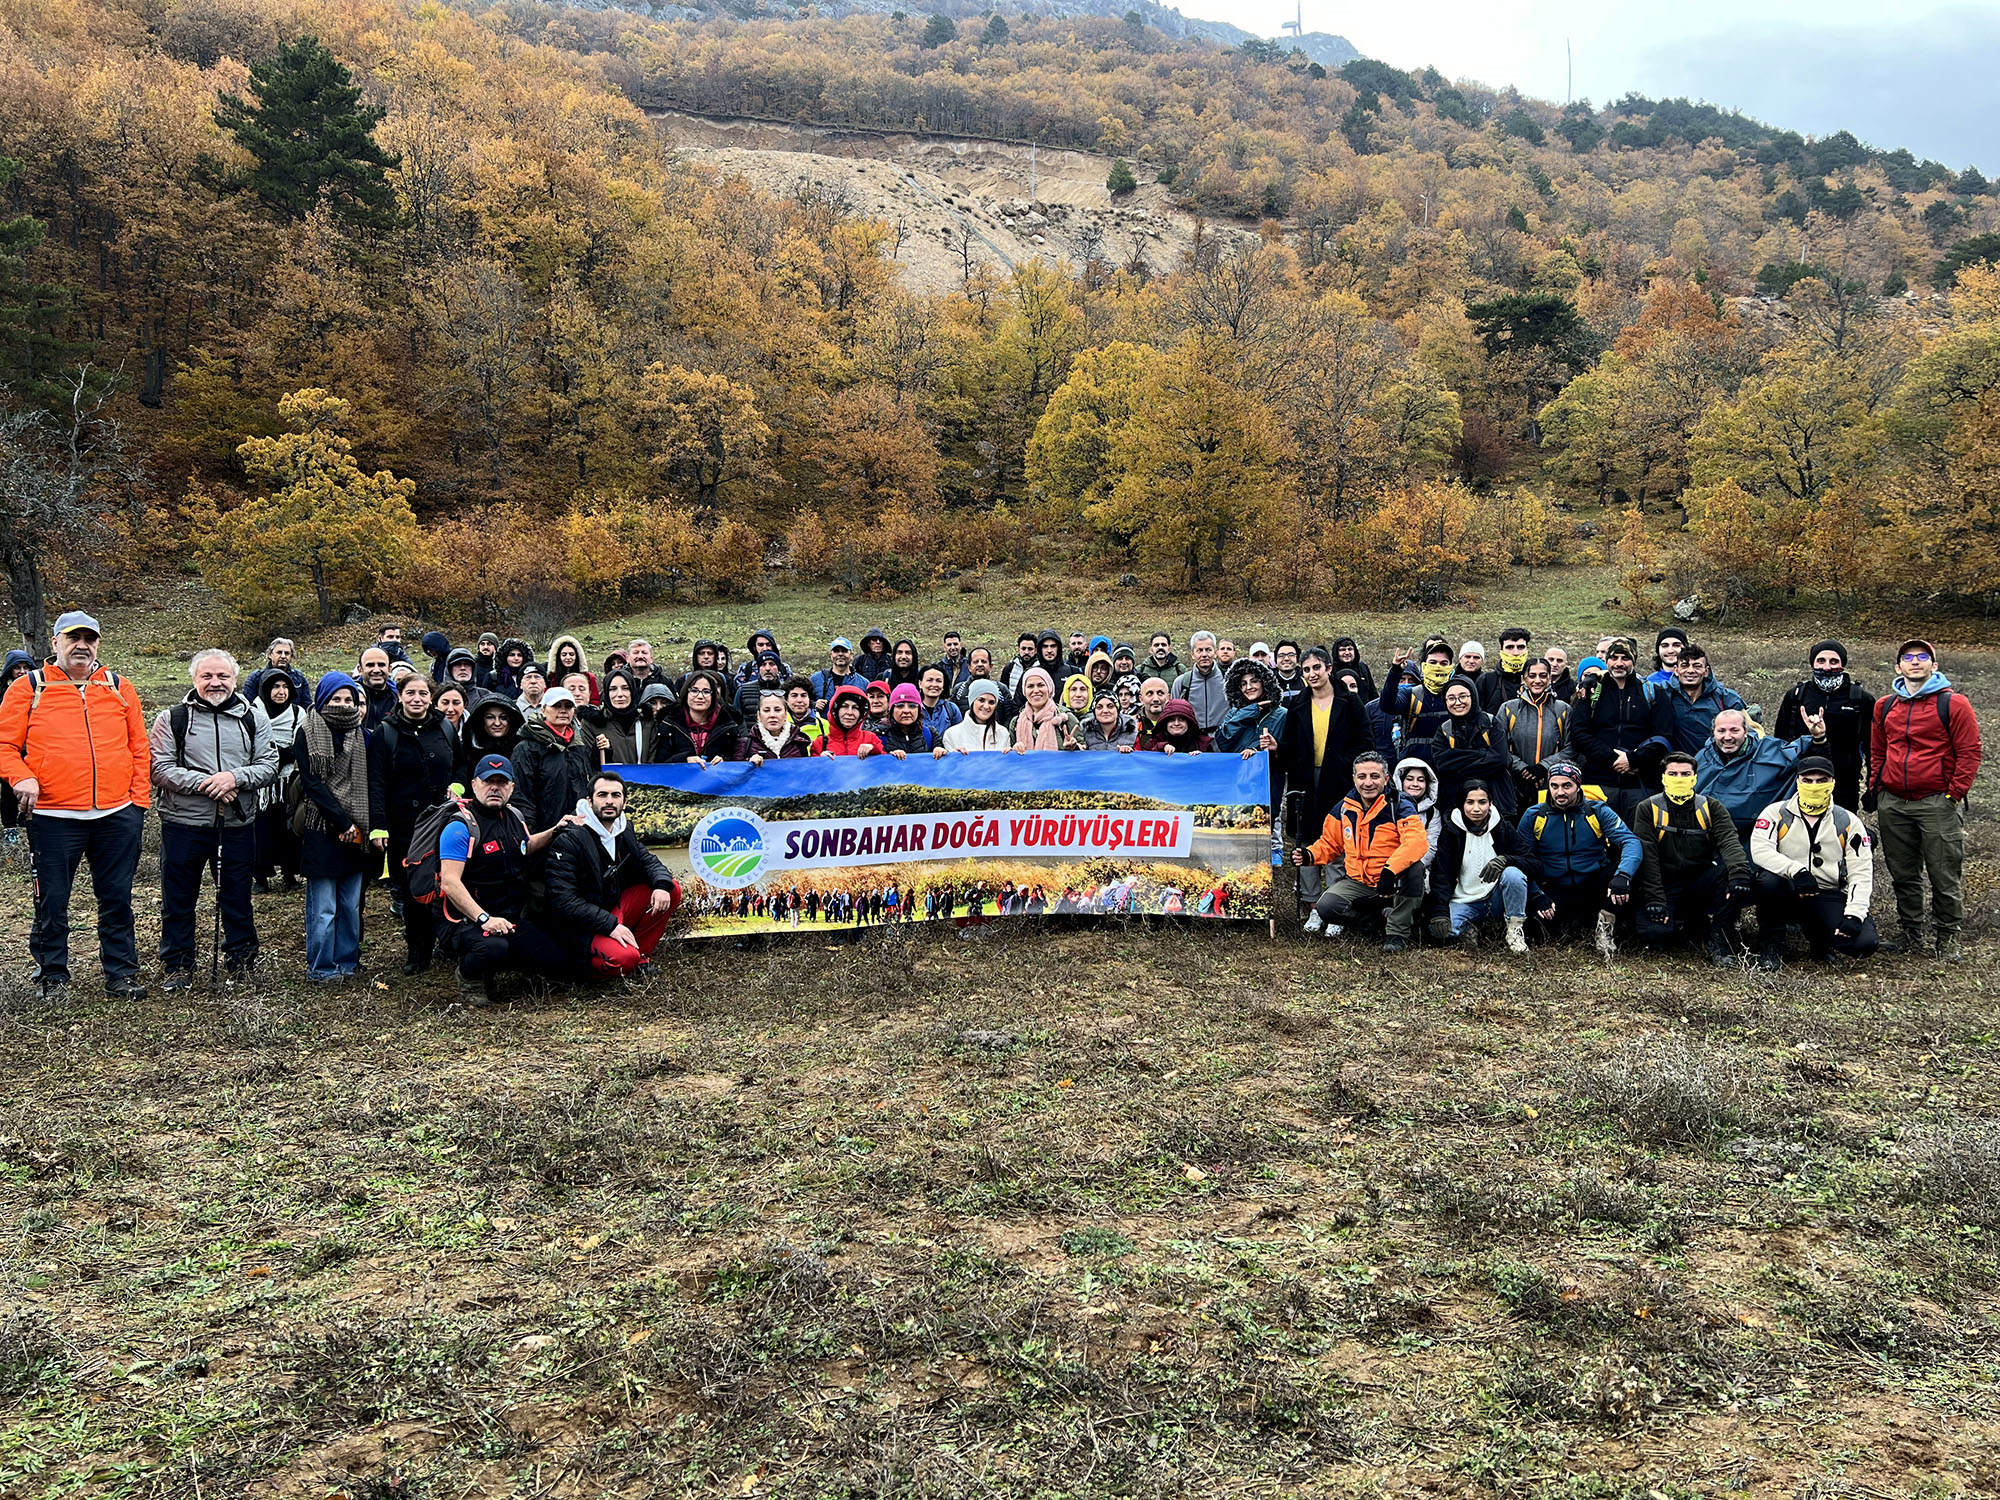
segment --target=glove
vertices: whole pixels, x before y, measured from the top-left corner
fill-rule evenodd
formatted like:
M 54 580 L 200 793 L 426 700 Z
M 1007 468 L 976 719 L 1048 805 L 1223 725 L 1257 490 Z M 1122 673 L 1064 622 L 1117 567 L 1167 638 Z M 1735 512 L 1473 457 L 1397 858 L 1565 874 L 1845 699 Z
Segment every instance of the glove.
M 1832 928 L 1833 936 L 1840 939 L 1851 939 L 1857 936 L 1861 929 L 1861 919 L 1850 916 L 1845 916 Z
M 1878 811 L 1878 795 L 1872 788 L 1861 795 L 1861 805 L 1863 812 L 1874 813 Z
M 1480 879 L 1487 881 L 1497 881 L 1507 868 L 1507 862 L 1505 858 L 1500 856 L 1495 856 L 1486 863 L 1480 872 Z
M 1385 869 L 1377 879 L 1376 888 L 1378 895 L 1386 900 L 1394 899 L 1400 892 L 1400 878 L 1395 872 Z
M 1447 944 L 1451 942 L 1451 932 L 1449 918 L 1441 915 L 1432 919 L 1429 925 L 1429 931 L 1433 940 L 1440 944 Z
M 1539 763 L 1530 768 L 1529 777 L 1538 788 L 1546 789 L 1549 779 L 1549 775 L 1545 766 Z
M 1613 875 L 1609 881 L 1608 890 L 1610 894 L 1616 896 L 1629 894 L 1631 887 L 1631 877 L 1622 871 Z
M 1664 905 L 1653 905 L 1645 908 L 1645 915 L 1648 921 L 1659 927 L 1671 927 L 1671 911 Z
M 1812 895 L 1817 893 L 1819 888 L 1818 882 L 1810 868 L 1803 868 L 1790 879 L 1795 892 L 1801 895 Z
M 1727 888 L 1730 895 L 1736 897 L 1750 897 L 1754 892 L 1754 884 L 1748 880 L 1730 880 Z

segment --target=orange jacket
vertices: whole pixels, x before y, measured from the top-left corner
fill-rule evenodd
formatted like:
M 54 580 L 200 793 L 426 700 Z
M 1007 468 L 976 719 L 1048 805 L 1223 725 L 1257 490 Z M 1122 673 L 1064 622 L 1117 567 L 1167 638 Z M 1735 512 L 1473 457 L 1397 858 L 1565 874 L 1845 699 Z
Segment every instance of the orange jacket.
M 40 786 L 38 807 L 56 811 L 82 812 L 113 809 L 128 804 L 149 807 L 151 758 L 147 727 L 135 686 L 100 666 L 83 682 L 72 681 L 59 666 L 43 666 L 44 688 L 37 704 L 32 673 L 17 679 L 0 699 L 0 778 L 12 786 L 32 777 Z
M 1337 809 L 1327 816 L 1321 837 L 1307 851 L 1314 865 L 1329 865 L 1339 862 L 1347 876 L 1366 885 L 1375 885 L 1385 869 L 1399 874 L 1420 862 L 1429 846 L 1423 820 L 1409 800 L 1395 791 L 1393 804 L 1382 794 L 1364 808 L 1357 793 L 1350 792 Z

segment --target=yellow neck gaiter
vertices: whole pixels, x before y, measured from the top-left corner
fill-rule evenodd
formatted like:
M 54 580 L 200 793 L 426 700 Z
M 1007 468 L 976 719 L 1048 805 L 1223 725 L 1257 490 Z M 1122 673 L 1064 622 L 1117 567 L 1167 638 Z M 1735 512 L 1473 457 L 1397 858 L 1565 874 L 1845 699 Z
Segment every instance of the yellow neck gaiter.
M 1517 675 L 1523 670 L 1529 659 L 1527 652 L 1509 652 L 1503 651 L 1500 655 L 1500 662 L 1503 670 L 1508 673 Z
M 1666 796 L 1677 805 L 1687 804 L 1694 795 L 1697 777 L 1694 773 L 1681 772 L 1679 773 L 1662 773 L 1662 785 Z
M 1453 667 L 1449 664 L 1426 663 L 1420 668 L 1421 679 L 1426 688 L 1434 693 L 1442 691 L 1453 675 Z
M 1832 807 L 1834 787 L 1831 781 L 1815 783 L 1800 783 L 1797 790 L 1797 799 L 1802 813 L 1807 817 L 1816 818 L 1824 816 Z

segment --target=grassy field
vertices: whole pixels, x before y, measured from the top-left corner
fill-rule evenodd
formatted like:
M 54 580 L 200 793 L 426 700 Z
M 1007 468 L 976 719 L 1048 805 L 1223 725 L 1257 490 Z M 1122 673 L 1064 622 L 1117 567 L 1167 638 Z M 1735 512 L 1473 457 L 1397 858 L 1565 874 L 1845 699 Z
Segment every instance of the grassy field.
M 1719 975 L 1693 960 L 1421 952 L 1390 965 L 1370 948 L 1272 943 L 1255 924 L 907 927 L 668 947 L 642 985 L 464 1010 L 447 975 L 395 978 L 401 939 L 370 896 L 366 984 L 326 993 L 299 984 L 297 897 L 258 898 L 269 958 L 250 986 L 115 1006 L 85 985 L 69 1010 L 37 1011 L 10 985 L 0 1025 L 0 1494 L 309 1497 L 1451 1495 L 1928 1497 L 2000 1493 L 2000 1010 L 1992 994 L 1996 845 L 1977 793 L 1968 958 Z M 760 618 L 799 638 L 868 620 L 933 641 L 940 621 L 1120 617 L 1116 590 L 1081 611 L 1001 592 L 872 615 L 803 593 L 723 617 L 656 615 L 584 635 L 743 633 Z M 1710 633 L 1727 680 L 1773 704 L 1817 626 Z M 196 626 L 166 611 L 109 618 L 111 662 L 162 685 L 177 663 L 120 648 L 185 649 Z M 1469 619 L 1490 636 L 1503 618 L 1595 639 L 1590 580 L 1566 579 L 1544 613 L 1520 590 Z M 1946 666 L 1981 706 L 2000 702 L 2000 657 L 1948 647 Z M 26 932 L 26 879 L 0 867 L 0 930 Z M 1374 657 L 1421 625 L 1343 616 Z M 1871 683 L 1894 641 L 1853 641 Z M 157 936 L 148 868 L 141 946 Z M 345 641 L 306 642 L 315 667 Z

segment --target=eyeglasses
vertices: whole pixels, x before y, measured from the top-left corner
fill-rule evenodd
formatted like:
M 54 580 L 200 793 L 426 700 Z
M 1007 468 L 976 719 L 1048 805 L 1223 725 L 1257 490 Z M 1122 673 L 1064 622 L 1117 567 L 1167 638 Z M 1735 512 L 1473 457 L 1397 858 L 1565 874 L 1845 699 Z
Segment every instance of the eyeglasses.
M 1908 652 L 1902 654 L 1899 660 L 1904 663 L 1921 663 L 1931 661 L 1933 657 L 1927 652 Z

